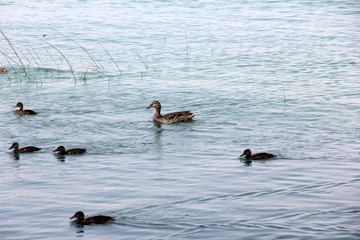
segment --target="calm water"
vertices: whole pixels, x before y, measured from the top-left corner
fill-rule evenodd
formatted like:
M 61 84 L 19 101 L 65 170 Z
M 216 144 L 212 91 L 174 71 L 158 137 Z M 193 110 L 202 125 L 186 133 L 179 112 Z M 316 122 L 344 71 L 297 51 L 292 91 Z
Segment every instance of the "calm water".
M 11 42 L 29 71 L 26 76 L 17 57 L 2 34 L 0 38 L 1 47 L 0 66 L 9 66 L 9 72 L 0 74 L 0 239 L 135 239 L 360 239 L 360 15 L 359 1 L 230 1 L 220 3 L 215 1 L 80 1 L 0 1 L 1 30 Z M 164 113 L 182 110 L 199 111 L 194 121 L 170 125 L 157 124 L 152 121 L 153 110 L 144 110 L 155 99 L 162 103 Z M 79 227 L 68 219 L 80 209 L 88 216 L 102 214 L 116 216 L 113 224 Z M 247 148 L 274 153 L 279 157 L 269 161 L 245 162 L 238 156 Z M 59 158 L 51 152 L 59 145 L 87 148 L 88 154 Z M 22 146 L 34 145 L 43 148 L 40 152 L 16 156 L 8 149 L 15 140 Z M 35 116 L 19 116 L 13 106 L 21 100 L 26 108 L 40 112 Z

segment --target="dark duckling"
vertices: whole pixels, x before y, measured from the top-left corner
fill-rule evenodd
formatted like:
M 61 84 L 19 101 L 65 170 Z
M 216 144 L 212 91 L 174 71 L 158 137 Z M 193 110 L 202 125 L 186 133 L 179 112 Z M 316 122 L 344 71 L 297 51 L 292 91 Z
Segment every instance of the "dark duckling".
M 154 101 L 150 104 L 151 105 L 145 109 L 155 108 L 155 112 L 153 116 L 153 120 L 159 122 L 163 123 L 170 124 L 177 122 L 181 122 L 185 121 L 190 120 L 197 114 L 197 112 L 183 111 L 179 112 L 175 112 L 164 115 L 161 115 L 161 105 L 159 101 Z
M 29 146 L 22 148 L 19 149 L 19 144 L 18 142 L 14 142 L 10 148 L 9 149 L 15 148 L 14 149 L 14 153 L 26 153 L 31 152 L 38 151 L 42 148 L 35 147 L 33 146 Z
M 261 152 L 263 153 L 257 153 L 253 155 L 252 154 L 251 150 L 250 149 L 246 149 L 240 157 L 245 156 L 246 159 L 249 160 L 259 160 L 273 158 L 277 156 L 269 153 Z
M 62 155 L 68 155 L 81 154 L 86 152 L 86 149 L 77 148 L 73 149 L 65 150 L 64 146 L 59 146 L 58 148 L 53 151 L 53 152 L 57 152 Z
M 19 109 L 18 108 L 18 113 L 22 115 L 34 115 L 38 113 L 32 110 L 23 110 L 23 106 L 22 102 L 19 102 L 13 107 L 16 108 L 18 107 Z
M 114 217 L 99 215 L 100 216 L 96 216 L 85 218 L 84 213 L 81 211 L 79 211 L 75 213 L 70 219 L 76 219 L 76 223 L 84 225 L 95 224 L 102 224 L 115 220 L 115 218 Z

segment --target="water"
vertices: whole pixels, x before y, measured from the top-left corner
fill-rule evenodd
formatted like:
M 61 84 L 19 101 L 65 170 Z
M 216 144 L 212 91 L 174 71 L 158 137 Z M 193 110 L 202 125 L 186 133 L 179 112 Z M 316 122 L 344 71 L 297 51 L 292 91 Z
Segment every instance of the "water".
M 28 66 L 32 81 L 11 61 L 13 70 L 4 55 L 0 56 L 0 65 L 9 67 L 9 72 L 0 74 L 0 195 L 0 239 L 73 239 L 80 237 L 93 239 L 359 239 L 360 124 L 360 61 L 360 4 L 356 1 L 230 1 L 219 3 L 215 1 L 134 1 L 99 1 L 11 1 L 0 3 L 1 30 L 30 60 L 21 57 Z M 182 110 L 199 111 L 194 121 L 170 125 L 157 124 L 152 121 L 153 110 L 144 110 L 154 100 L 160 100 L 164 113 Z M 116 216 L 113 224 L 79 227 L 68 219 L 80 209 L 88 216 L 102 214 Z M 274 160 L 248 163 L 238 158 L 245 148 L 278 154 Z M 87 148 L 88 154 L 59 158 L 51 152 L 59 145 Z M 23 147 L 31 145 L 43 148 L 40 152 L 16 156 L 8 149 L 15 140 Z M 13 107 L 20 100 L 26 108 L 40 112 L 35 116 L 19 116 Z M 1 36 L 1 51 L 18 61 L 7 41 Z M 86 48 L 99 64 L 98 71 L 86 52 L 78 44 Z M 63 53 L 73 68 L 74 76 L 66 61 L 51 45 Z M 28 52 L 37 52 L 39 56 L 32 58 Z M 71 41 L 56 31 L 60 32 L 76 42 Z

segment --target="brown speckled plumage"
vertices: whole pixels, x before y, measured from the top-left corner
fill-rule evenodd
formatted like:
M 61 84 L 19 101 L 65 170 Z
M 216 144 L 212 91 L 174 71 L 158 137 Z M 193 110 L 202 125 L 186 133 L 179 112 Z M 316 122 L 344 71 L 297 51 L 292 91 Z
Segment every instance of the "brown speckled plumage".
M 161 115 L 161 105 L 159 101 L 154 101 L 150 104 L 151 105 L 145 109 L 155 108 L 155 112 L 153 116 L 153 120 L 159 122 L 163 123 L 170 124 L 177 122 L 181 122 L 185 121 L 190 120 L 197 114 L 197 112 L 183 111 L 179 112 L 175 112 L 164 115 Z

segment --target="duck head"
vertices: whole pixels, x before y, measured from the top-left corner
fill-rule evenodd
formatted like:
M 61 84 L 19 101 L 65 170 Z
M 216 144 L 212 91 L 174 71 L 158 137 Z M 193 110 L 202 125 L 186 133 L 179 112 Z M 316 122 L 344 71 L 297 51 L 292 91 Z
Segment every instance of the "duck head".
M 153 108 L 157 109 L 161 109 L 161 105 L 159 101 L 153 101 L 150 105 L 150 106 L 145 109 L 148 109 Z
M 249 149 L 245 149 L 247 150 L 244 150 L 243 154 L 240 155 L 240 157 L 244 156 L 249 157 L 252 155 L 251 150 Z
M 15 148 L 15 149 L 19 147 L 19 146 L 18 142 L 14 142 L 10 148 L 8 149 L 12 149 Z
M 20 108 L 21 111 L 23 109 L 23 105 L 22 102 L 18 102 L 14 107 L 14 108 L 18 108 L 16 107 Z
M 65 152 L 65 150 L 64 146 L 59 146 L 58 148 L 53 151 L 54 152 L 61 152 L 59 153 L 64 152 Z
M 70 219 L 74 219 L 83 220 L 84 218 L 84 213 L 81 211 L 76 212 L 72 217 L 68 218 Z

